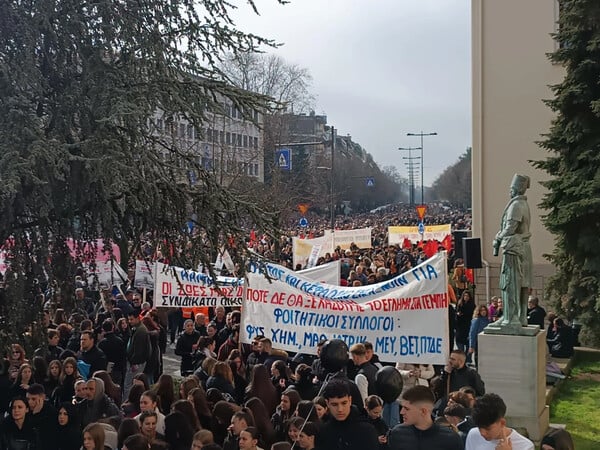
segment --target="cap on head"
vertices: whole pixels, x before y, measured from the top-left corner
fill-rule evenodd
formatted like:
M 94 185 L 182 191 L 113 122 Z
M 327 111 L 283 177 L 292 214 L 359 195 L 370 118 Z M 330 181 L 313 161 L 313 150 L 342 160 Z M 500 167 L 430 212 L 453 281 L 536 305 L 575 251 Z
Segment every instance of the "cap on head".
M 515 174 L 512 179 L 511 186 L 512 186 L 523 192 L 528 188 L 530 187 L 530 177 L 525 175 Z

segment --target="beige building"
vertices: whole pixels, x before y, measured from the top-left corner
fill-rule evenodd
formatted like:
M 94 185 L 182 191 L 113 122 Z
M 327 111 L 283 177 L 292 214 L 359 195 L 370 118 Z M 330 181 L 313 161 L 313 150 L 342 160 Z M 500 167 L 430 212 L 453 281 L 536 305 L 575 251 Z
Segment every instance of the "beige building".
M 472 0 L 472 83 L 473 147 L 472 157 L 473 171 L 472 183 L 473 201 L 473 237 L 480 237 L 485 269 L 478 270 L 477 296 L 480 302 L 492 295 L 499 295 L 498 276 L 501 259 L 492 255 L 492 241 L 499 228 L 502 212 L 509 199 L 509 185 L 515 172 L 531 176 L 531 186 L 527 193 L 532 215 L 531 231 L 534 266 L 534 294 L 542 296 L 547 279 L 553 269 L 543 255 L 553 250 L 553 238 L 540 221 L 544 211 L 539 208 L 544 192 L 540 182 L 547 178 L 547 174 L 532 167 L 529 161 L 546 158 L 548 154 L 536 144 L 549 129 L 554 114 L 541 100 L 554 97 L 548 86 L 561 82 L 564 73 L 561 67 L 552 64 L 547 57 L 547 53 L 553 52 L 557 45 L 551 35 L 556 29 L 558 7 L 554 0 Z

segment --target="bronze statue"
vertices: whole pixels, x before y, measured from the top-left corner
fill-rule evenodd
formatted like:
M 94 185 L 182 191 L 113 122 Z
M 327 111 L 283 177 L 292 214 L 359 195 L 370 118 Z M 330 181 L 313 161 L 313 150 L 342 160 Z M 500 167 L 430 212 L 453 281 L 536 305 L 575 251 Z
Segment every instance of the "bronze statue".
M 530 244 L 530 212 L 525 193 L 530 184 L 530 177 L 523 175 L 515 174 L 512 180 L 510 191 L 511 198 L 503 212 L 500 231 L 497 233 L 493 242 L 494 256 L 498 255 L 500 249 L 502 249 L 502 262 L 500 278 L 500 288 L 502 293 L 503 307 L 503 314 L 500 320 L 491 324 L 491 328 L 503 334 L 531 334 L 527 328 L 527 302 L 532 282 L 532 254 Z

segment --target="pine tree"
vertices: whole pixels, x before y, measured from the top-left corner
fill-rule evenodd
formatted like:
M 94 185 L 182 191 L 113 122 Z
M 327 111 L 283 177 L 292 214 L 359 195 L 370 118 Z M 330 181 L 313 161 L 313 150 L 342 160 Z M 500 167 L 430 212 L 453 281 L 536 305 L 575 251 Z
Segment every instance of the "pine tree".
M 272 41 L 238 30 L 230 15 L 234 7 L 227 0 L 147 0 L 143 2 L 116 0 L 43 2 L 32 0 L 13 0 L 0 3 L 0 241 L 8 250 L 12 265 L 3 282 L 0 313 L 12 326 L 0 340 L 19 339 L 29 325 L 23 320 L 24 304 L 28 322 L 41 318 L 40 283 L 54 287 L 55 295 L 69 298 L 74 275 L 64 241 L 69 238 L 80 240 L 110 239 L 120 244 L 125 262 L 130 251 L 135 252 L 142 233 L 150 233 L 171 263 L 186 267 L 209 266 L 218 247 L 229 245 L 231 255 L 243 271 L 245 254 L 243 225 L 252 224 L 275 234 L 277 226 L 277 212 L 264 210 L 252 200 L 252 192 L 233 192 L 222 188 L 199 161 L 198 154 L 179 145 L 173 125 L 183 118 L 199 132 L 210 115 L 224 113 L 224 103 L 232 103 L 251 121 L 254 117 L 253 111 L 267 112 L 272 101 L 266 96 L 248 92 L 228 84 L 218 65 L 224 54 L 254 52 Z M 194 236 L 183 231 L 192 213 L 197 213 Z M 166 132 L 159 130 L 156 112 L 160 112 Z M 189 171 L 195 172 L 195 183 L 188 182 Z
M 561 83 L 552 87 L 555 97 L 546 103 L 557 113 L 550 130 L 541 145 L 552 154 L 546 160 L 534 162 L 535 166 L 544 170 L 551 176 L 550 180 L 543 183 L 548 190 L 541 205 L 547 211 L 544 222 L 549 231 L 555 235 L 555 248 L 549 259 L 555 266 L 557 270 L 548 287 L 549 296 L 559 312 L 571 319 L 577 318 L 584 325 L 579 340 L 588 345 L 600 345 L 600 254 L 598 250 L 600 242 L 600 3 L 596 0 L 560 0 L 559 32 L 555 36 L 560 46 L 550 56 L 551 61 L 564 67 L 567 74 Z

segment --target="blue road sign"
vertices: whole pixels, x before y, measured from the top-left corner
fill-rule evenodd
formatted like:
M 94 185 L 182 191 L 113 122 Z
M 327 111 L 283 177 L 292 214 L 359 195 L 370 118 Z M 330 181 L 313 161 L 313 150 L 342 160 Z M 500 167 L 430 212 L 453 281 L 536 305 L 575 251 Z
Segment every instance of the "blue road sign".
M 275 163 L 277 167 L 282 170 L 287 171 L 291 171 L 292 167 L 291 153 L 291 149 L 287 148 L 281 148 L 276 151 L 275 156 Z
M 308 225 L 308 220 L 304 217 L 302 217 L 299 221 L 299 226 L 302 227 L 307 227 Z
M 373 177 L 367 177 L 366 180 L 366 186 L 369 187 L 374 187 L 375 185 L 375 181 Z
M 423 222 L 419 222 L 418 225 L 418 230 L 419 234 L 424 234 L 425 230 L 424 224 Z

